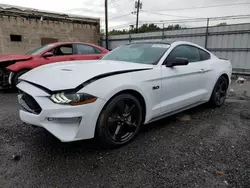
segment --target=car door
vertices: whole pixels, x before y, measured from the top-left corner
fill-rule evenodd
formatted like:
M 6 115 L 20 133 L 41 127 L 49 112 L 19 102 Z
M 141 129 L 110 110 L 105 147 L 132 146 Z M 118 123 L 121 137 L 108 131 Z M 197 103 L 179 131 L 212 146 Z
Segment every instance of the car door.
M 166 59 L 164 63 L 161 68 L 162 74 L 162 92 L 161 96 L 162 102 L 162 113 L 168 113 L 200 102 L 205 95 L 207 91 L 203 88 L 206 81 L 203 72 L 204 67 L 200 61 L 200 54 L 198 48 L 188 45 L 179 45 L 172 50 Z M 165 66 L 170 62 L 174 62 L 177 57 L 184 58 L 188 59 L 189 63 L 188 65 L 168 67 Z
M 204 95 L 204 100 L 208 100 L 206 99 L 210 98 L 211 92 L 211 79 L 213 76 L 213 67 L 211 58 L 210 53 L 209 53 L 204 50 L 199 48 L 200 57 L 200 61 L 198 62 L 201 69 L 202 74 L 201 76 L 201 80 L 202 78 L 203 82 L 202 86 L 205 91 L 206 91 L 206 95 Z
M 44 59 L 43 64 L 54 63 L 54 62 L 71 61 L 75 59 L 73 59 L 74 55 L 73 46 L 72 44 L 63 44 L 65 45 L 60 45 L 48 51 L 50 52 L 54 55 L 49 57 L 44 57 Z
M 76 54 L 74 57 L 75 60 L 92 60 L 99 59 L 103 56 L 102 51 L 92 46 L 85 44 L 75 44 Z

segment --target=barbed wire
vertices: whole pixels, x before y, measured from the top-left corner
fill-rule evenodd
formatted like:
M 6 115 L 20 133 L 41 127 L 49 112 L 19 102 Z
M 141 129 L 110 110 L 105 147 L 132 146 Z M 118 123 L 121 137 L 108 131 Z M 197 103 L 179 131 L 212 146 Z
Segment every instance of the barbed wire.
M 172 24 L 177 23 L 175 24 L 186 23 L 206 22 L 208 18 L 195 18 L 193 19 L 177 19 L 159 20 L 148 20 L 139 21 L 139 24 L 161 24 L 165 23 Z M 250 15 L 230 15 L 230 16 L 212 17 L 209 18 L 210 21 L 231 20 L 246 19 L 250 19 Z M 118 29 L 123 28 L 130 27 L 130 25 L 134 25 L 136 23 L 132 22 L 129 22 L 131 23 L 124 24 L 120 24 L 115 26 L 111 26 L 110 29 Z
M 214 8 L 219 7 L 234 6 L 245 5 L 250 4 L 250 2 L 242 2 L 244 3 L 239 3 L 223 4 L 218 5 L 204 6 L 192 7 L 180 8 L 166 9 L 150 10 L 151 11 L 173 11 L 184 10 L 188 10 L 201 9 Z

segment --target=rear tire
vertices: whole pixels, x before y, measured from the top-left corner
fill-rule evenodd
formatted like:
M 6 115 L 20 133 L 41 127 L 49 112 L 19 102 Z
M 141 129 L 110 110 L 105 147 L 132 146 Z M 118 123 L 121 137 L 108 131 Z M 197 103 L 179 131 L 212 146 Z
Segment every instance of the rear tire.
M 19 77 L 29 71 L 27 70 L 21 70 L 16 73 L 14 75 L 12 79 L 11 84 L 13 89 L 18 89 L 16 87 L 18 83 L 18 79 Z
M 217 81 L 214 87 L 209 103 L 212 107 L 219 107 L 223 105 L 225 101 L 227 94 L 228 86 L 228 82 L 225 76 L 221 76 Z
M 111 99 L 108 103 L 104 108 L 100 114 L 97 122 L 96 133 L 97 138 L 100 140 L 102 145 L 109 148 L 116 148 L 125 145 L 135 138 L 139 131 L 143 118 L 143 110 L 141 104 L 137 98 L 130 94 L 120 94 Z

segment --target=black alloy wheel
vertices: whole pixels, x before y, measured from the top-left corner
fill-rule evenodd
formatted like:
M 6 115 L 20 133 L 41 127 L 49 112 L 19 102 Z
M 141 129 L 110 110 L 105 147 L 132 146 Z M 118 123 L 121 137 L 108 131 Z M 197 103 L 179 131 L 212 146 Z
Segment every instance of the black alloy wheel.
M 215 106 L 219 107 L 224 104 L 225 100 L 227 95 L 228 83 L 227 79 L 223 76 L 219 78 L 215 86 L 211 97 L 210 102 L 213 106 Z
M 120 146 L 126 144 L 133 139 L 138 132 L 142 121 L 142 108 L 140 103 L 137 98 L 132 95 L 128 94 L 121 94 L 112 99 L 107 105 L 102 112 L 99 118 L 97 126 L 97 132 L 99 136 L 104 144 L 109 146 L 114 147 Z

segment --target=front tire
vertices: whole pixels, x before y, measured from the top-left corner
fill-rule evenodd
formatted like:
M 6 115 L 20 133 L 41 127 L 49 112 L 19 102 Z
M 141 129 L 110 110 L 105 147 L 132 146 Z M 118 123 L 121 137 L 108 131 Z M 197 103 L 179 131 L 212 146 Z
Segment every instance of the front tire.
M 228 86 L 228 82 L 225 76 L 221 76 L 217 81 L 214 87 L 209 103 L 212 107 L 219 107 L 223 105 L 225 101 L 227 94 Z
M 141 104 L 137 98 L 130 94 L 120 94 L 111 99 L 101 112 L 97 124 L 97 128 L 96 132 L 99 139 L 104 146 L 112 148 L 120 147 L 128 143 L 136 136 L 139 131 L 143 118 L 143 110 Z
M 17 72 L 16 72 L 13 77 L 11 83 L 13 89 L 16 89 L 16 87 L 18 83 L 18 79 L 19 77 L 29 71 L 27 70 L 22 70 Z
M 4 77 L 3 79 L 4 75 L 4 71 L 3 68 L 0 67 L 0 87 L 3 86 L 3 81 Z

